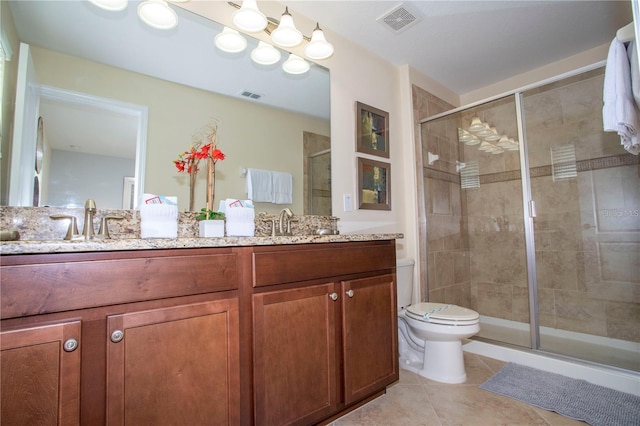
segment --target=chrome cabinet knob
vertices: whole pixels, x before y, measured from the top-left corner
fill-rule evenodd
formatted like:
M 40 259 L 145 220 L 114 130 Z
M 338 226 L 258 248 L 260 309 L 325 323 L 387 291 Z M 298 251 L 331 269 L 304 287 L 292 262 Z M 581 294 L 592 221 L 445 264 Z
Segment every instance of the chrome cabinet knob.
M 329 297 L 334 301 L 336 301 L 338 298 L 338 294 L 334 292 L 330 294 L 329 293 Z
M 124 335 L 123 331 L 119 330 L 115 330 L 114 333 L 113 331 L 110 338 L 113 343 L 117 343 L 121 341 L 124 337 Z
M 78 346 L 78 342 L 75 338 L 70 338 L 64 342 L 63 349 L 67 352 L 73 352 Z
M 346 291 L 347 296 L 351 298 L 354 296 L 354 291 L 351 289 L 350 289 Z

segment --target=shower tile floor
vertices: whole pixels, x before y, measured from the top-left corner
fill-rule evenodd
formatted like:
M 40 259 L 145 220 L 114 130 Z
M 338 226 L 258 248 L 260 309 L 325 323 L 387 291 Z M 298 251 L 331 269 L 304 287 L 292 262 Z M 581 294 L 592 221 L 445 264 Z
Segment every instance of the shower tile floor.
M 512 425 L 540 425 L 569 426 L 586 424 L 527 404 L 480 389 L 478 386 L 499 370 L 506 363 L 474 354 L 464 353 L 467 376 L 467 383 L 452 385 L 432 381 L 400 368 L 400 381 L 389 387 L 386 394 L 335 421 L 332 426 L 388 426 L 403 425 L 411 426 L 432 425 L 437 426 L 454 425 L 477 426 Z

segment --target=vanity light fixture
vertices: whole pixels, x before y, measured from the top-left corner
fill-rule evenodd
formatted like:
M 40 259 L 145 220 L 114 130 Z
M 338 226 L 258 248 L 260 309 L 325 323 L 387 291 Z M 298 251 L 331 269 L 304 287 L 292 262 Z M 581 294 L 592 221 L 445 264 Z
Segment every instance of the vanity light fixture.
M 129 0 L 89 0 L 89 2 L 102 9 L 115 12 L 124 10 L 127 6 Z
M 518 143 L 504 135 L 503 134 L 497 144 L 497 146 L 498 146 L 506 150 L 518 150 Z
M 303 51 L 309 59 L 318 60 L 329 58 L 334 52 L 334 47 L 326 41 L 324 33 L 317 22 L 311 38 L 303 35 L 295 26 L 291 15 L 286 7 L 280 21 L 270 17 L 266 17 L 258 9 L 256 0 L 244 0 L 241 5 L 229 1 L 229 5 L 237 9 L 234 13 L 232 19 L 235 26 L 243 31 L 250 32 L 265 31 L 276 45 L 285 48 L 296 47 L 305 40 L 308 44 Z M 272 65 L 281 60 L 281 52 L 269 43 L 259 41 L 258 45 L 251 53 L 251 57 L 254 62 L 261 65 Z M 290 54 L 289 59 L 281 66 L 285 72 L 293 74 L 303 74 L 309 70 L 311 65 L 298 55 Z M 216 46 L 225 52 L 239 52 L 243 50 L 229 50 L 220 45 L 216 35 Z M 223 32 L 227 31 L 226 26 Z
M 470 125 L 467 131 L 474 133 L 479 131 L 483 129 L 484 125 L 480 119 L 481 118 L 475 117 L 473 117 Z
M 482 141 L 482 142 L 479 148 L 478 149 L 482 151 L 485 151 L 490 153 L 496 151 L 496 146 L 486 141 Z
M 491 127 L 490 129 L 491 133 L 482 138 L 486 140 L 492 142 L 498 141 L 500 139 L 500 135 L 498 133 L 496 128 L 495 127 Z
M 475 136 L 470 133 L 464 129 L 458 128 L 458 138 L 459 142 L 467 144 L 472 141 Z
M 291 53 L 288 59 L 283 63 L 282 68 L 284 71 L 290 74 L 303 74 L 307 72 L 310 68 L 310 64 L 306 61 L 300 57 L 292 53 Z
M 243 0 L 242 5 L 239 10 L 235 11 L 232 17 L 233 22 L 236 27 L 243 31 L 250 32 L 257 32 L 262 31 L 267 27 L 268 23 L 266 16 L 260 12 L 257 6 L 256 0 Z
M 276 63 L 281 59 L 281 55 L 280 51 L 271 45 L 260 40 L 258 45 L 251 53 L 251 59 L 255 62 L 261 65 L 272 65 Z
M 473 117 L 467 130 L 458 127 L 458 141 L 467 145 L 475 145 L 480 144 L 478 150 L 493 154 L 500 154 L 506 151 L 515 151 L 519 150 L 519 143 L 509 138 L 504 134 L 501 135 L 495 127 L 492 127 L 487 123 L 482 122 L 479 117 Z
M 166 30 L 174 28 L 178 22 L 177 14 L 169 7 L 166 1 L 162 0 L 147 0 L 138 5 L 137 12 L 140 19 L 148 25 L 155 28 Z
M 295 27 L 292 16 L 288 11 L 288 7 L 286 7 L 279 24 L 277 28 L 271 32 L 271 38 L 273 42 L 282 47 L 294 47 L 299 45 L 303 39 L 302 33 Z
M 161 0 L 146 0 L 138 5 L 137 12 L 140 19 L 148 25 L 155 28 L 165 30 L 174 28 L 178 22 L 177 14 L 168 5 L 167 1 Z M 88 0 L 89 2 L 102 9 L 115 12 L 125 10 L 128 4 L 128 0 Z M 188 0 L 171 0 L 172 3 L 180 3 L 190 1 Z
M 306 56 L 312 59 L 320 60 L 328 58 L 333 55 L 334 49 L 332 45 L 326 41 L 324 34 L 318 23 L 312 34 L 311 40 L 304 50 Z
M 236 53 L 241 52 L 245 50 L 247 46 L 247 40 L 237 31 L 228 27 L 224 27 L 223 31 L 219 34 L 215 36 L 214 41 L 216 47 L 225 52 L 232 53 Z
M 484 127 L 480 130 L 476 132 L 475 133 L 476 136 L 482 139 L 486 139 L 492 136 L 493 132 L 490 127 L 488 123 L 484 123 Z

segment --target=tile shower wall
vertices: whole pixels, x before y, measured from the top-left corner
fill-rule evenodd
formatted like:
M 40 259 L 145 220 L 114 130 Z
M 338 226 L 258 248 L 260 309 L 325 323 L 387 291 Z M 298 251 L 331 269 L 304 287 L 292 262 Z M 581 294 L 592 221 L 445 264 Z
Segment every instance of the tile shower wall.
M 416 169 L 419 173 L 418 182 L 419 229 L 421 245 L 419 249 L 419 253 L 421 300 L 444 300 L 444 294 L 447 286 L 450 298 L 458 294 L 457 300 L 468 299 L 469 294 L 468 272 L 469 272 L 466 234 L 463 230 L 459 179 L 447 167 L 442 172 L 440 167 L 448 165 L 443 162 L 428 165 L 427 152 L 443 152 L 443 158 L 457 158 L 456 147 L 443 133 L 434 130 L 433 134 L 428 133 L 422 135 L 424 142 L 422 146 L 418 146 Z M 415 141 L 421 141 L 421 130 L 425 133 L 425 126 L 419 126 L 420 120 L 455 108 L 436 96 L 414 85 L 412 89 L 413 105 L 413 114 L 415 122 Z M 457 267 L 460 281 L 459 285 L 452 284 L 456 276 L 453 257 L 459 258 Z M 435 281 L 435 276 L 440 276 L 443 283 L 449 283 L 449 286 Z M 434 298 L 433 292 L 438 292 L 438 298 Z
M 423 157 L 429 159 L 429 153 L 440 156 L 437 160 L 425 163 L 425 191 L 427 216 L 428 278 L 429 301 L 458 304 L 462 306 L 470 306 L 471 300 L 470 250 L 468 235 L 468 222 L 466 200 L 462 197 L 459 176 L 456 172 L 456 159 L 460 158 L 457 152 L 457 140 L 452 140 L 448 135 L 457 135 L 455 119 L 446 119 L 441 121 L 425 136 Z

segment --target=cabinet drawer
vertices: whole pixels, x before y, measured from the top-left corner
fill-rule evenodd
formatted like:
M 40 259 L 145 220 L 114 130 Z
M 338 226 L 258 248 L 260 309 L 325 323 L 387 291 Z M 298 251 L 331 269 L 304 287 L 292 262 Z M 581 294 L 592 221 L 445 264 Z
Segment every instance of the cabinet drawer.
M 69 261 L 69 256 L 64 256 L 57 261 L 56 255 L 37 256 L 38 263 L 3 265 L 1 271 L 1 288 L 2 296 L 0 310 L 3 319 L 31 315 L 173 297 L 236 289 L 239 284 L 239 269 L 237 254 L 226 250 L 219 254 L 200 251 L 188 254 L 157 255 L 144 256 L 139 253 L 121 253 L 117 255 L 83 254 L 80 261 Z
M 288 246 L 264 247 L 255 248 L 253 254 L 253 286 L 255 287 L 324 278 L 395 268 L 395 240 L 385 240 L 362 243 L 341 243 L 323 244 L 292 247 Z

